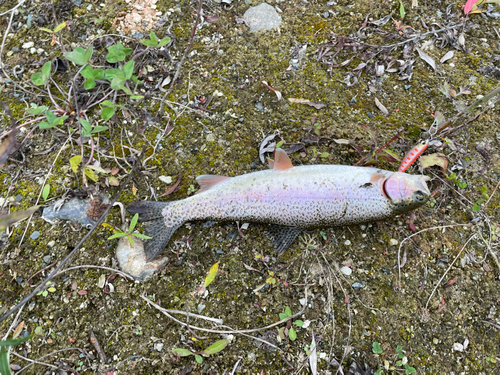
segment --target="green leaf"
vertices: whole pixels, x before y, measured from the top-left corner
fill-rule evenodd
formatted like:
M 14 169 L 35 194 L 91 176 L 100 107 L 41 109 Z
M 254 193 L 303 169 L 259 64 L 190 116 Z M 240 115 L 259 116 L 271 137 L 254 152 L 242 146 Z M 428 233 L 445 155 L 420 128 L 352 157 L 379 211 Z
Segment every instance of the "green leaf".
M 48 33 L 51 33 L 52 35 L 53 31 L 53 30 L 46 28 L 44 28 L 40 27 L 39 29 Z
M 155 44 L 156 46 L 158 43 L 158 39 L 154 32 L 151 32 L 150 35 L 151 42 L 152 40 Z
M 204 281 L 204 283 L 205 287 L 209 286 L 215 278 L 218 273 L 219 267 L 219 262 L 217 262 L 211 267 Z
M 142 39 L 144 40 L 139 40 L 141 41 L 139 42 L 147 47 L 155 47 L 158 45 L 152 41 L 148 39 Z
M 43 330 L 41 326 L 37 326 L 35 329 L 35 331 L 34 331 L 36 335 L 42 336 L 43 334 Z
M 401 366 L 402 365 L 402 361 L 400 360 L 399 359 L 396 363 L 396 366 Z
M 124 76 L 120 74 L 120 75 L 113 76 L 115 77 L 111 80 L 111 88 L 114 90 L 119 90 L 123 88 L 124 87 L 123 85 L 126 80 Z
M 204 350 L 202 353 L 203 354 L 207 356 L 210 355 L 217 353 L 221 351 L 227 346 L 228 342 L 228 340 L 224 339 L 223 340 L 219 340 L 214 343 Z
M 90 79 L 90 78 L 94 78 L 94 70 L 91 66 L 87 65 L 81 70 L 80 74 L 85 78 Z
M 110 81 L 112 81 L 113 78 L 118 75 L 123 75 L 123 71 L 119 69 L 106 69 L 105 74 L 105 78 Z
M 106 126 L 95 126 L 92 131 L 92 135 L 93 134 L 103 131 L 108 130 L 108 127 Z
M 92 78 L 88 78 L 84 83 L 84 88 L 88 90 L 89 90 L 95 87 L 96 85 L 96 83 L 94 79 Z
M 133 217 L 130 223 L 129 230 L 128 232 L 131 233 L 134 229 L 137 224 L 139 216 L 139 215 L 137 212 Z
M 82 118 L 79 119 L 82 126 L 82 136 L 86 137 L 90 137 L 91 136 L 92 128 L 89 122 L 86 120 Z
M 44 201 L 46 201 L 50 193 L 50 185 L 48 184 L 46 184 L 43 189 L 42 194 L 42 199 L 43 197 Z
M 144 96 L 138 95 L 132 95 L 131 94 L 130 99 L 134 99 L 139 100 L 144 98 Z
M 52 287 L 48 288 L 47 290 L 52 293 L 56 291 L 56 288 Z
M 134 242 L 132 236 L 128 235 L 127 237 L 129 241 L 131 247 L 134 248 L 135 246 L 134 247 Z
M 31 108 L 26 111 L 30 114 L 34 115 L 38 115 L 44 112 L 49 108 L 45 106 L 37 106 L 36 104 L 32 103 L 30 103 Z
M 383 351 L 378 342 L 374 342 L 372 345 L 372 349 L 373 353 L 377 354 L 381 354 Z
M 39 129 L 43 130 L 44 129 L 48 129 L 52 127 L 52 125 L 44 121 L 40 123 L 39 124 Z
M 116 105 L 112 102 L 110 100 L 107 100 L 103 101 L 101 104 L 100 102 L 101 106 L 113 107 L 117 106 L 119 105 Z
M 85 52 L 83 58 L 84 62 L 87 63 L 90 59 L 93 53 L 93 47 L 94 46 L 90 45 Z
M 280 320 L 283 320 L 288 318 L 289 316 L 285 313 L 279 313 L 279 316 Z
M 31 75 L 31 80 L 35 85 L 40 86 L 45 84 L 47 80 L 46 80 L 42 74 L 43 73 L 38 72 Z
M 132 77 L 134 66 L 134 62 L 133 60 L 129 60 L 123 67 L 123 71 L 126 79 L 130 79 Z
M 78 172 L 79 165 L 81 164 L 82 160 L 82 156 L 80 155 L 76 155 L 70 159 L 70 165 L 72 170 L 76 173 Z
M 4 375 L 11 375 L 11 372 L 9 364 L 9 357 L 5 348 L 1 346 L 0 351 L 0 373 Z
M 138 238 L 146 240 L 147 239 L 152 239 L 152 237 L 148 236 L 138 233 L 133 233 L 132 235 Z M 115 178 L 112 176 L 110 178 L 111 181 L 111 178 Z
M 290 307 L 286 306 L 285 311 L 285 315 L 286 313 L 289 318 L 292 314 Z
M 297 335 L 293 327 L 290 327 L 288 334 L 291 341 L 295 341 L 297 337 Z
M 167 36 L 167 37 L 164 38 L 159 42 L 158 47 L 161 47 L 167 44 L 171 41 L 171 38 Z
M 85 60 L 85 55 L 87 51 L 80 47 L 76 47 L 73 51 L 69 52 L 67 52 L 64 54 L 67 59 L 73 62 L 78 65 L 85 65 L 88 60 Z
M 46 117 L 48 121 L 52 126 L 56 123 L 58 119 L 56 115 L 52 112 L 51 111 L 47 111 L 46 113 Z
M 403 20 L 405 16 L 405 11 L 404 6 L 401 0 L 400 3 L 400 14 L 401 20 Z
M 105 121 L 109 120 L 115 113 L 115 110 L 111 107 L 107 107 L 103 109 L 101 113 L 101 118 Z
M 329 155 L 329 153 L 328 152 L 324 152 L 320 154 L 319 157 L 324 158 L 324 157 L 328 157 Z
M 119 232 L 109 237 L 108 236 L 108 240 L 119 238 L 126 237 L 127 235 L 128 234 L 123 232 Z
M 119 88 L 129 95 L 132 96 L 133 94 L 128 88 L 123 85 L 120 85 Z
M 292 323 L 295 325 L 299 327 L 302 327 L 304 323 L 302 320 L 296 320 Z
M 99 179 L 98 175 L 92 170 L 86 167 L 85 167 L 84 171 L 86 176 L 88 177 L 95 182 L 97 182 Z
M 104 77 L 104 69 L 93 69 L 94 79 L 103 79 Z
M 54 29 L 54 33 L 57 33 L 62 30 L 66 27 L 66 22 L 64 22 L 62 23 L 55 27 L 57 28 Z
M 197 363 L 202 364 L 203 360 L 203 359 L 200 355 L 196 354 L 195 355 L 195 359 Z
M 50 77 L 51 67 L 51 61 L 47 61 L 42 67 L 42 74 L 46 80 Z
M 33 337 L 34 336 L 30 335 L 28 336 L 22 337 L 14 339 L 9 339 L 4 341 L 0 341 L 0 347 L 4 347 L 15 346 L 22 343 L 27 341 Z
M 176 355 L 180 357 L 184 357 L 189 356 L 194 354 L 194 353 L 187 349 L 179 348 L 175 348 L 171 351 Z

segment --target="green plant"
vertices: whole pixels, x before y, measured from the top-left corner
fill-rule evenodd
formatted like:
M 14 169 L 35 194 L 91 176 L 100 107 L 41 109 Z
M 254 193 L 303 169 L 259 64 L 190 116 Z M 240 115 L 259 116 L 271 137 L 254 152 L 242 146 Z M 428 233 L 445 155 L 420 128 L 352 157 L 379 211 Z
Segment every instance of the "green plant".
M 373 353 L 378 354 L 382 354 L 383 352 L 382 348 L 381 348 L 379 343 L 377 342 L 373 342 L 372 347 L 372 349 Z
M 45 290 L 38 292 L 37 295 L 42 295 L 43 297 L 47 297 L 49 292 L 53 293 L 54 292 L 56 291 L 56 288 L 52 286 L 53 287 L 49 287 Z M 49 280 L 46 284 L 47 286 L 51 284 L 52 284 Z
M 319 153 L 316 149 L 312 149 L 312 151 L 315 157 L 322 158 L 328 157 L 329 155 L 329 153 L 327 152 Z
M 287 324 L 285 327 L 280 328 L 278 332 L 280 337 L 280 338 L 284 339 L 287 334 L 291 341 L 295 341 L 297 337 L 297 335 L 295 329 L 291 326 L 294 325 L 298 327 L 302 327 L 304 323 L 302 320 L 296 320 L 292 323 L 291 319 L 292 313 L 291 314 L 291 310 L 288 306 L 285 308 L 285 312 L 279 314 L 280 321 L 281 320 L 283 320 L 288 319 Z
M 42 129 L 49 129 L 55 127 L 55 126 L 63 124 L 64 122 L 68 117 L 67 115 L 64 115 L 60 117 L 56 116 L 54 113 L 50 111 L 46 111 L 45 113 L 47 121 L 43 121 L 39 123 L 39 128 Z
M 134 243 L 132 237 L 136 237 L 142 239 L 149 239 L 153 238 L 139 233 L 132 233 L 134 229 L 137 224 L 139 216 L 139 214 L 135 214 L 130 223 L 128 232 L 123 232 L 115 228 L 113 230 L 115 234 L 109 237 L 108 240 L 125 237 L 127 237 L 132 247 L 134 247 Z
M 121 42 L 117 42 L 117 44 L 114 44 L 109 47 L 108 48 L 108 53 L 106 56 L 106 60 L 110 63 L 116 63 L 116 62 L 125 60 L 126 56 L 127 56 L 132 52 L 132 48 L 125 48 Z
M 48 184 L 46 184 L 43 189 L 42 192 L 42 197 L 44 201 L 46 201 L 50 193 L 50 185 Z
M 42 70 L 43 71 L 34 73 L 31 77 L 31 81 L 36 85 L 39 86 L 44 85 L 47 83 L 50 76 L 51 68 L 51 62 L 49 61 L 42 66 Z
M 179 348 L 175 348 L 171 350 L 176 356 L 181 357 L 185 357 L 189 356 L 194 355 L 196 362 L 200 364 L 203 362 L 202 356 L 207 357 L 211 355 L 215 354 L 223 350 L 228 344 L 228 340 L 222 339 L 224 340 L 219 340 L 214 343 L 202 351 L 194 352 L 188 349 Z
M 451 173 L 450 175 L 446 175 L 446 178 L 454 182 L 458 187 L 463 189 L 463 188 L 467 187 L 467 183 L 459 180 L 456 174 L 457 173 Z
M 27 341 L 32 338 L 32 335 L 27 336 L 19 338 L 16 338 L 20 331 L 19 332 L 15 332 L 12 339 L 8 339 L 0 342 L 0 373 L 3 375 L 11 375 L 10 365 L 10 350 L 12 346 L 15 346 Z
M 488 190 L 486 186 L 482 186 L 480 190 L 480 192 L 482 196 L 482 198 L 478 199 L 473 205 L 472 211 L 475 212 L 477 212 L 481 210 L 481 205 L 484 201 L 489 199 L 489 195 L 487 194 L 487 190 Z
M 150 39 L 145 39 L 140 41 L 142 44 L 148 47 L 161 47 L 167 44 L 171 41 L 171 37 L 166 37 L 159 41 L 157 37 L 154 32 L 150 32 Z
M 85 137 L 91 137 L 92 135 L 97 133 L 103 131 L 107 130 L 109 128 L 106 126 L 96 126 L 92 127 L 90 123 L 86 120 L 82 118 L 79 119 L 79 120 L 82 126 L 82 136 Z

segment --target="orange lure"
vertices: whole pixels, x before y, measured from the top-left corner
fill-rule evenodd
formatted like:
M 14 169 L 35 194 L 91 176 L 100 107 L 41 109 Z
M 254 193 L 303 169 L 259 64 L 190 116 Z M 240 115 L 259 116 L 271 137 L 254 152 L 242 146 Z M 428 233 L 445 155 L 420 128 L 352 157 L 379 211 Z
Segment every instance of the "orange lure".
M 398 170 L 398 172 L 405 172 L 416 160 L 425 150 L 429 145 L 429 140 L 425 140 L 420 142 L 410 150 L 403 160 L 401 165 Z

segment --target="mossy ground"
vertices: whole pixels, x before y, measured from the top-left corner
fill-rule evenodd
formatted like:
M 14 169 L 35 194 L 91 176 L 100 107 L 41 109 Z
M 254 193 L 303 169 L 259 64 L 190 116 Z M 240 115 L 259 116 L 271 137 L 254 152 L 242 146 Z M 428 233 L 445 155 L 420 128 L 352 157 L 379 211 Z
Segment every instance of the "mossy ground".
M 284 255 L 264 262 L 254 254 L 275 255 L 269 242 L 262 235 L 264 228 L 254 224 L 241 236 L 229 241 L 227 235 L 236 231 L 236 224 L 219 224 L 204 230 L 197 222 L 178 230 L 175 240 L 193 235 L 191 249 L 175 244 L 174 249 L 187 254 L 180 267 L 171 265 L 146 283 L 134 283 L 118 278 L 112 281 L 116 291 L 107 295 L 97 286 L 100 276 L 110 272 L 84 267 L 54 279 L 56 291 L 36 298 L 20 315 L 30 333 L 40 326 L 43 332 L 28 342 L 26 354 L 32 360 L 59 349 L 78 348 L 92 352 L 88 329 L 92 327 L 111 363 L 103 364 L 68 350 L 43 359 L 50 364 L 62 359 L 74 368 L 88 368 L 87 373 L 114 369 L 120 373 L 187 373 L 181 370 L 191 365 L 194 373 L 227 374 L 241 358 L 238 373 L 295 373 L 306 359 L 304 347 L 310 343 L 313 330 L 317 336 L 320 372 L 335 371 L 328 363 L 334 355 L 339 361 L 347 347 L 344 367 L 354 358 L 375 367 L 396 363 L 395 350 L 401 344 L 410 365 L 420 373 L 496 373 L 500 344 L 499 326 L 499 270 L 488 254 L 486 243 L 499 216 L 499 191 L 495 193 L 482 212 L 473 212 L 473 203 L 481 198 L 480 188 L 485 185 L 490 196 L 498 182 L 499 166 L 498 107 L 451 137 L 460 149 L 444 148 L 452 166 L 466 156 L 474 162 L 457 176 L 468 184 L 463 190 L 434 170 L 435 175 L 444 181 L 433 202 L 414 213 L 416 230 L 476 220 L 473 228 L 456 227 L 426 231 L 405 242 L 400 252 L 408 254 L 399 291 L 394 288 L 398 281 L 397 246 L 389 246 L 391 238 L 400 242 L 411 234 L 407 215 L 361 229 L 357 227 L 324 230 L 307 233 Z M 406 130 L 401 147 L 392 149 L 401 156 L 432 121 L 430 113 L 440 109 L 449 119 L 456 113 L 453 103 L 438 90 L 446 81 L 454 89 L 476 81 L 464 99 L 469 103 L 492 90 L 499 82 L 477 70 L 498 60 L 497 37 L 492 27 L 495 21 L 474 15 L 469 19 L 480 26 L 467 32 L 464 39 L 470 54 L 456 51 L 452 63 L 441 64 L 437 74 L 422 60 L 416 60 L 412 82 L 398 81 L 394 73 L 377 80 L 364 74 L 352 88 L 340 83 L 347 70 L 333 70 L 332 77 L 315 58 L 314 50 L 328 40 L 330 32 L 354 36 L 369 12 L 376 20 L 399 8 L 399 2 L 338 1 L 339 5 L 328 7 L 322 2 L 303 3 L 296 0 L 276 4 L 283 12 L 282 29 L 253 34 L 235 20 L 250 6 L 240 0 L 227 12 L 210 2 L 205 13 L 220 15 L 217 21 L 198 30 L 192 52 L 169 99 L 175 102 L 183 95 L 215 95 L 207 113 L 166 107 L 157 127 L 163 129 L 169 120 L 174 127 L 145 168 L 133 178 L 137 198 L 129 185 L 120 202 L 149 197 L 151 185 L 161 194 L 169 188 L 156 177 L 184 173 L 180 187 L 168 200 L 185 198 L 196 175 L 208 173 L 232 176 L 251 172 L 262 137 L 277 131 L 288 144 L 301 140 L 315 116 L 321 135 L 331 139 L 349 139 L 368 151 L 373 140 L 359 126 L 360 122 L 378 130 L 378 145 L 386 143 L 401 126 Z M 139 296 L 143 294 L 167 308 L 196 312 L 203 305 L 202 315 L 224 319 L 224 324 L 235 329 L 261 328 L 279 320 L 278 314 L 288 305 L 294 313 L 300 310 L 308 282 L 309 306 L 300 319 L 312 321 L 307 329 L 297 328 L 298 340 L 280 342 L 281 353 L 255 346 L 253 340 L 236 334 L 229 347 L 198 365 L 192 358 L 174 359 L 172 348 L 190 348 L 195 352 L 222 337 L 211 333 L 204 340 L 193 339 L 193 334 L 151 308 Z M 11 230 L 10 243 L 2 252 L 0 305 L 3 313 L 31 291 L 26 279 L 42 268 L 43 257 L 51 254 L 52 262 L 62 260 L 84 234 L 65 225 L 52 226 L 35 215 L 20 246 L 26 220 Z M 0 184 L 4 196 L 22 195 L 21 209 L 34 205 L 41 188 L 40 181 L 53 165 L 49 180 L 52 199 L 82 184 L 69 170 L 69 158 L 81 150 L 73 141 L 56 158 L 63 141 L 56 132 L 35 130 L 24 151 L 25 162 L 10 162 L 2 168 Z M 98 14 L 97 4 L 84 1 L 77 8 L 68 0 L 55 1 L 59 22 L 73 20 L 71 31 L 63 31 L 66 48 L 101 29 L 111 33 L 112 16 L 130 6 L 124 2 L 110 3 Z M 30 40 L 54 57 L 63 54 L 58 46 L 50 47 L 50 37 L 34 26 L 18 30 L 6 43 L 2 57 L 8 71 L 16 64 L 24 64 L 23 82 L 49 58 L 29 54 L 26 49 L 7 57 L 7 52 Z M 119 135 L 129 131 L 132 146 L 140 151 L 145 141 L 138 129 L 143 124 L 142 111 L 156 112 L 161 92 L 153 92 L 153 96 L 139 103 L 124 102 L 133 118 L 125 123 L 121 113 L 111 132 L 101 137 L 101 146 L 114 141 L 116 156 L 131 156 L 121 144 Z M 172 32 L 177 39 L 171 53 L 178 62 L 189 39 L 196 9 L 187 2 L 160 1 L 157 8 L 164 12 L 179 6 L 181 11 L 173 11 L 165 27 L 154 29 L 160 37 L 172 19 Z M 108 241 L 109 229 L 99 227 L 73 260 L 72 265 L 116 266 L 113 241 Z M 360 156 L 347 145 L 327 142 L 308 146 L 306 155 L 293 154 L 294 163 L 354 164 Z M 405 0 L 405 23 L 420 29 L 419 15 L 427 21 L 453 2 L 421 2 L 416 10 Z M 479 260 L 462 266 L 463 253 L 438 287 L 425 311 L 426 300 L 471 234 L 476 233 L 466 250 Z M 205 298 L 192 297 L 212 264 L 220 261 L 220 271 Z M 308 57 L 296 72 L 287 71 L 291 51 L 297 43 L 308 43 Z M 259 82 L 265 81 L 288 98 L 301 98 L 326 104 L 322 110 L 281 100 Z M 55 27 L 51 10 L 38 4 L 29 7 L 14 20 L 25 24 L 27 14 L 46 14 L 49 21 L 44 27 Z M 25 104 L 7 90 L 0 95 L 19 120 L 25 115 Z M 491 165 L 482 173 L 485 161 L 475 148 L 478 143 L 490 146 Z M 376 85 L 376 95 L 390 111 L 386 118 L 376 107 L 370 85 Z M 173 64 L 162 58 L 146 63 L 155 66 L 157 76 L 162 64 L 174 72 Z M 150 126 L 143 135 L 153 144 L 160 130 Z M 428 52 L 437 62 L 449 49 L 434 48 Z M 466 338 L 470 343 L 464 352 L 451 351 L 454 343 L 463 343 Z M 343 277 L 337 266 L 349 263 L 354 273 Z M 120 226 L 119 212 L 114 210 L 106 222 Z M 270 276 L 273 270 L 276 282 L 256 291 Z M 103 167 L 118 167 L 114 160 L 101 158 Z M 383 354 L 372 353 L 372 342 L 381 343 Z M 0 14 L 16 4 L 14 0 L 0 5 Z M 33 365 L 27 373 L 43 373 L 47 368 Z M 395 170 L 398 165 L 381 161 L 381 168 Z M 311 149 L 330 154 L 319 161 Z M 214 328 L 202 321 L 190 320 L 191 325 Z M 54 142 L 58 145 L 48 154 L 33 155 L 49 148 Z M 329 9 L 339 13 L 332 19 L 323 17 Z M 34 230 L 42 233 L 37 240 L 29 239 Z M 356 282 L 366 285 L 358 291 L 350 286 Z M 202 43 L 203 37 L 211 37 L 217 43 Z M 48 98 L 39 96 L 40 104 L 50 105 Z M 0 30 L 5 30 L 7 18 L 2 16 Z M 444 289 L 443 285 L 456 277 L 456 283 Z M 127 166 L 123 163 L 119 176 L 123 179 Z M 12 320 L 0 324 L 2 334 Z M 28 363 L 13 357 L 13 362 L 23 365 Z M 383 28 L 395 32 L 391 22 Z M 92 21 L 92 17 L 103 17 L 103 22 Z M 35 94 L 25 100 L 36 101 Z M 38 275 L 30 283 L 42 280 Z M 162 342 L 161 351 L 154 349 Z

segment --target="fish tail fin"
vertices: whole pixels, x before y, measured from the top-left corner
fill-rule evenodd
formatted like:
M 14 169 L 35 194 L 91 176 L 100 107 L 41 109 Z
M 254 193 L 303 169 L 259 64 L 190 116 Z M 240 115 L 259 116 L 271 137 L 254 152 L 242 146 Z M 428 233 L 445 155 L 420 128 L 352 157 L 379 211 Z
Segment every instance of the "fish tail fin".
M 144 222 L 145 234 L 148 236 L 153 238 L 145 240 L 144 244 L 147 261 L 154 260 L 166 246 L 174 233 L 182 224 L 171 226 L 167 226 L 165 220 L 165 213 L 168 217 L 168 212 L 164 213 L 165 208 L 174 202 L 137 201 L 127 206 L 127 210 L 132 214 L 139 214 L 139 221 Z

